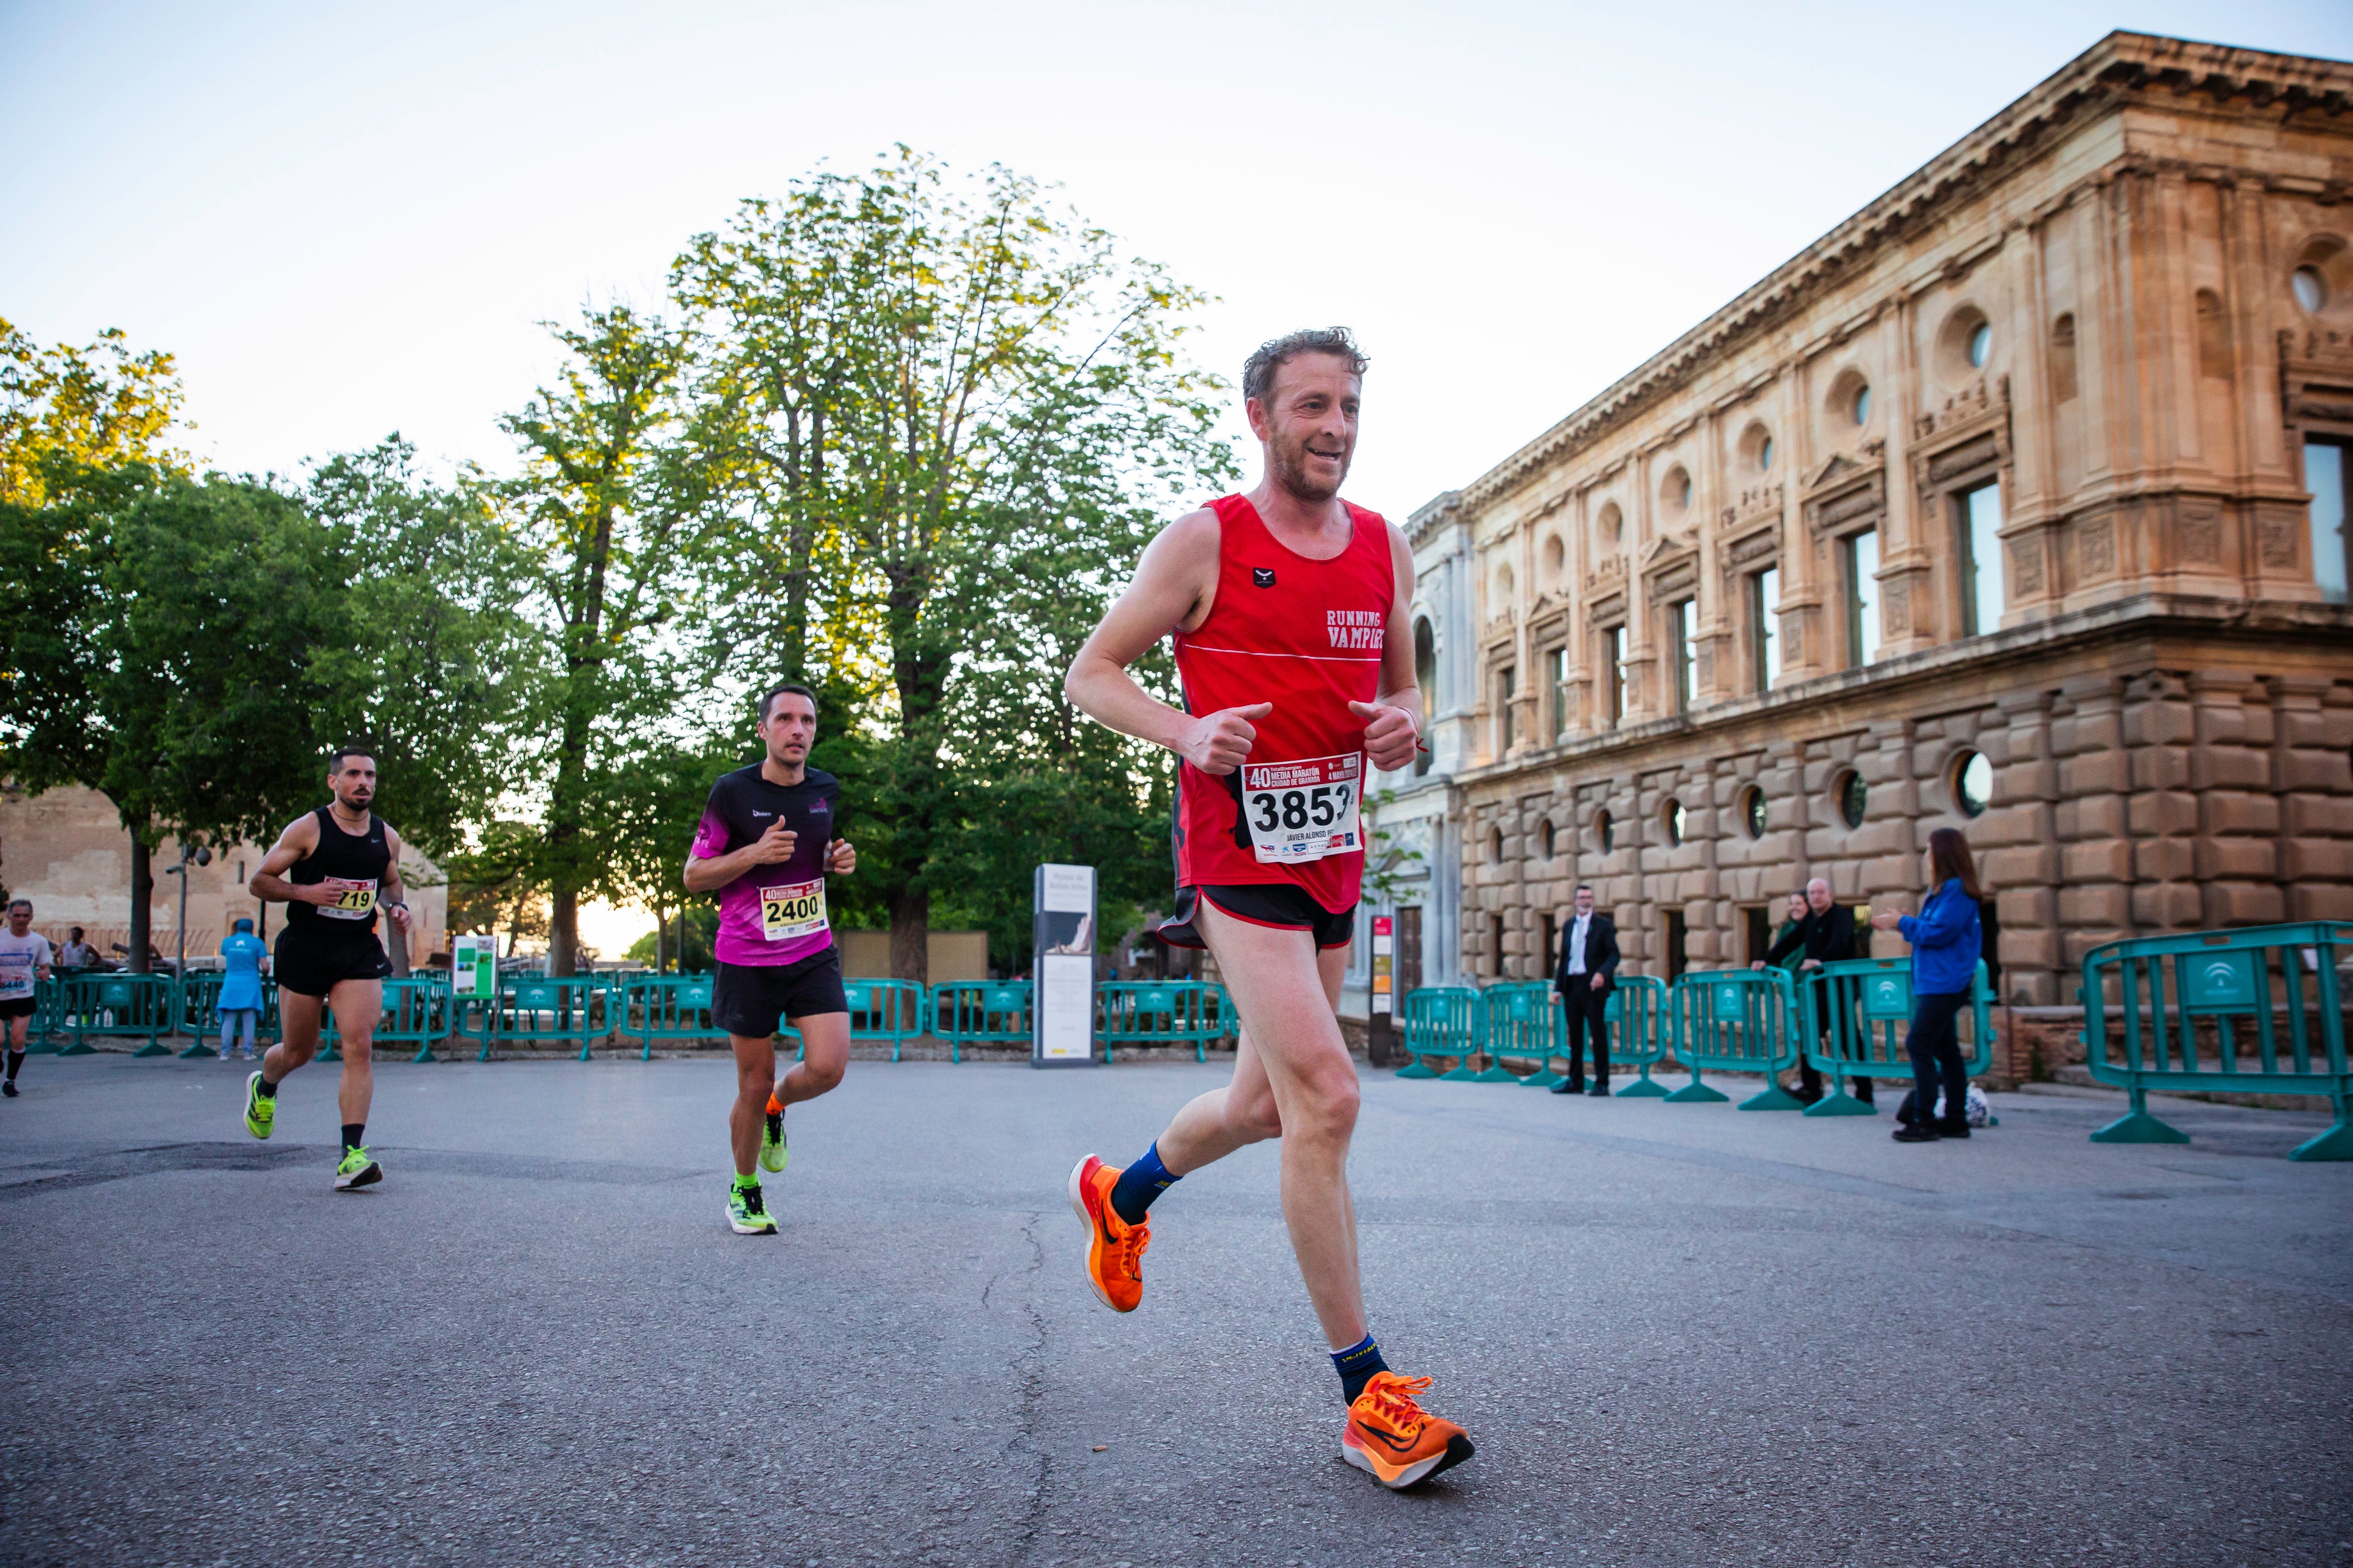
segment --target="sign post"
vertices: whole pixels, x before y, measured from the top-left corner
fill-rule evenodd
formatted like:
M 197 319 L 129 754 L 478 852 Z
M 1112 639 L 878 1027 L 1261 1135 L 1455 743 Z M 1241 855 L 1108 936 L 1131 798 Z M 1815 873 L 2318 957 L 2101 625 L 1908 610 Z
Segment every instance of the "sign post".
M 1373 918 L 1371 971 L 1366 1054 L 1371 1065 L 1386 1067 L 1395 1059 L 1394 918 L 1381 914 Z
M 1033 881 L 1033 1067 L 1096 1066 L 1094 972 L 1096 940 L 1096 885 L 1093 867 L 1046 864 L 1037 867 Z

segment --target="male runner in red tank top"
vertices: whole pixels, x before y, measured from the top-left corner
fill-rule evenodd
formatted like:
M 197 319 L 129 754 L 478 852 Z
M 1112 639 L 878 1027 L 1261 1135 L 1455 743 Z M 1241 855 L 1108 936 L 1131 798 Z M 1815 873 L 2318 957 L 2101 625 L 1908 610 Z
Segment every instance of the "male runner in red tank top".
M 1250 1142 L 1282 1138 L 1282 1202 L 1293 1245 L 1349 1404 L 1342 1454 L 1394 1489 L 1412 1485 L 1472 1456 L 1461 1427 L 1429 1415 L 1414 1398 L 1430 1381 L 1391 1373 L 1366 1328 L 1345 1163 L 1359 1089 L 1335 1014 L 1365 857 L 1359 811 L 1366 768 L 1403 768 L 1419 746 L 1419 708 L 1409 623 L 1413 572 L 1409 549 L 1396 527 L 1337 498 L 1356 446 L 1364 359 L 1345 329 L 1302 331 L 1261 346 L 1244 366 L 1245 408 L 1266 468 L 1257 488 L 1178 519 L 1146 548 L 1133 581 L 1073 661 L 1065 687 L 1073 702 L 1103 723 L 1178 753 L 1177 910 L 1162 939 L 1213 952 L 1243 1021 L 1233 1081 L 1185 1105 L 1150 1151 L 1124 1171 L 1089 1154 L 1071 1174 L 1070 1200 L 1090 1233 L 1089 1283 L 1107 1306 L 1124 1313 L 1139 1304 L 1148 1205 L 1177 1179 Z M 1145 692 L 1127 667 L 1171 633 L 1187 707 L 1179 711 Z

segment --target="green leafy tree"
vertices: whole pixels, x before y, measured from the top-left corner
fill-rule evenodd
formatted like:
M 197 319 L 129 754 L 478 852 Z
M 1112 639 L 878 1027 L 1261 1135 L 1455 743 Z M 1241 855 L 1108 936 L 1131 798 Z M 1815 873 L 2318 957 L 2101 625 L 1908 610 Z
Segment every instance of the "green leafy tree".
M 121 331 L 109 330 L 86 347 L 42 347 L 5 320 L 0 318 L 0 502 L 37 509 L 84 471 L 105 472 L 135 465 L 185 473 L 186 456 L 164 444 L 184 403 L 171 355 L 156 352 L 134 354 Z

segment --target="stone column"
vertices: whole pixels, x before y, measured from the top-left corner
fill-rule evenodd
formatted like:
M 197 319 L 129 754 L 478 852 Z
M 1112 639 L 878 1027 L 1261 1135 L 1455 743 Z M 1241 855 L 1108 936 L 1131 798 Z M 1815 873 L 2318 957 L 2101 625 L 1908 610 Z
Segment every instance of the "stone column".
M 2280 811 L 2274 783 L 2274 716 L 2262 686 L 2245 672 L 2220 670 L 2194 673 L 2182 683 L 2189 708 L 2189 727 L 2187 782 L 2198 819 L 2192 847 L 2199 903 L 2190 924 L 2211 928 L 2273 921 L 2284 918 L 2277 881 Z

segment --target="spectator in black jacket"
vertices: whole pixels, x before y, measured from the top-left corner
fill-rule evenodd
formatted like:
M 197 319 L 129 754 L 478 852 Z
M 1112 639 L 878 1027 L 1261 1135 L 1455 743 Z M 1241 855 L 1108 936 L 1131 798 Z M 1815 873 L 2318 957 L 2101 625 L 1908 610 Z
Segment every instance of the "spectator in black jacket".
M 1853 911 L 1835 901 L 1827 879 L 1817 878 L 1809 881 L 1805 894 L 1809 912 L 1794 930 L 1786 931 L 1769 950 L 1764 961 L 1751 964 L 1756 970 L 1778 963 L 1794 953 L 1801 954 L 1799 973 L 1818 970 L 1825 963 L 1850 961 L 1861 956 Z M 1831 1005 L 1835 988 L 1818 976 L 1812 981 L 1815 1018 L 1825 1040 L 1832 1036 Z M 1799 1098 L 1810 1104 L 1820 1100 L 1823 1093 L 1820 1071 L 1801 1056 Z M 1872 1080 L 1865 1076 L 1854 1081 L 1854 1096 L 1866 1103 L 1873 1101 Z
M 1552 1092 L 1608 1098 L 1609 1070 L 1605 1011 L 1620 960 L 1611 919 L 1594 910 L 1594 894 L 1589 885 L 1578 884 L 1574 892 L 1574 914 L 1560 936 L 1560 952 L 1552 983 L 1564 1008 L 1570 1076 Z M 1584 1074 L 1584 1043 L 1588 1029 L 1592 1037 L 1595 1076 L 1591 1089 L 1587 1090 Z

